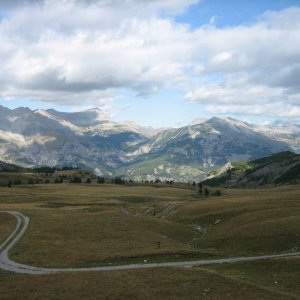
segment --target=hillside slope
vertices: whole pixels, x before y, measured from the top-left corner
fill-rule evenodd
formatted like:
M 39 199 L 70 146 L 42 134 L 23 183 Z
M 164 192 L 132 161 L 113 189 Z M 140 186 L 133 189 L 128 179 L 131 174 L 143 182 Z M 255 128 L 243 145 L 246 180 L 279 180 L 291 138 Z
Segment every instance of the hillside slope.
M 19 166 L 12 164 L 1 161 L 0 162 L 0 172 L 24 172 L 25 170 L 25 169 Z
M 176 129 L 171 129 L 161 132 L 138 147 L 135 147 L 132 152 L 127 155 L 131 160 L 117 172 L 139 179 L 148 179 L 161 178 L 190 181 L 203 179 L 207 173 L 213 168 L 220 166 L 230 161 L 254 159 L 289 149 L 287 144 L 257 132 L 253 131 L 252 127 L 243 122 L 229 118 L 220 119 L 215 117 L 197 124 Z
M 202 183 L 204 184 L 214 186 L 241 187 L 249 186 L 250 187 L 256 187 L 269 184 L 274 185 L 300 182 L 300 155 L 288 151 L 279 153 L 266 157 L 251 161 L 244 161 L 228 163 L 222 168 L 215 170 L 209 174 L 207 179 Z

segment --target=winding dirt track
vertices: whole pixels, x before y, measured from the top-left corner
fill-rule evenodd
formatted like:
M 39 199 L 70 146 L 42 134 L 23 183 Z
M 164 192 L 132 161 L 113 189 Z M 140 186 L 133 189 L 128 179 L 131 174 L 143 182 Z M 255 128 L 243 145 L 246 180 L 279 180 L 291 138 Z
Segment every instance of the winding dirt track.
M 48 268 L 36 267 L 17 263 L 9 259 L 9 250 L 22 238 L 26 231 L 29 223 L 29 218 L 19 212 L 13 211 L 0 211 L 2 213 L 6 213 L 10 214 L 16 218 L 17 222 L 15 229 L 10 235 L 0 246 L 0 267 L 1 269 L 17 273 L 37 275 L 61 272 L 97 272 L 119 270 L 137 269 L 175 267 L 181 267 L 205 265 L 215 264 L 243 262 L 281 258 L 300 256 L 300 252 L 261 256 L 241 257 L 207 260 L 182 261 L 174 262 L 152 263 L 144 263 L 124 265 L 99 267 L 79 268 Z

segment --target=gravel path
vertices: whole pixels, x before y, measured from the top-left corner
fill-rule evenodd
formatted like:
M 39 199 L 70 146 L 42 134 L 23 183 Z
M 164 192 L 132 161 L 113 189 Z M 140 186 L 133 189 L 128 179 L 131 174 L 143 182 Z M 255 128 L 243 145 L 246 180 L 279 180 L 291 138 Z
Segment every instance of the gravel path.
M 36 267 L 17 263 L 9 259 L 8 255 L 11 248 L 22 238 L 26 231 L 29 223 L 29 218 L 19 212 L 13 211 L 0 211 L 2 213 L 6 213 L 10 214 L 16 218 L 17 222 L 15 229 L 10 235 L 0 246 L 0 267 L 1 269 L 17 273 L 37 275 L 61 272 L 94 272 L 107 271 L 120 270 L 139 269 L 154 268 L 177 267 L 181 267 L 205 265 L 216 264 L 230 263 L 247 262 L 251 261 L 273 259 L 300 256 L 300 252 L 261 256 L 241 257 L 206 260 L 182 261 L 174 262 L 152 263 L 143 263 L 124 265 L 99 267 L 79 268 L 48 268 Z

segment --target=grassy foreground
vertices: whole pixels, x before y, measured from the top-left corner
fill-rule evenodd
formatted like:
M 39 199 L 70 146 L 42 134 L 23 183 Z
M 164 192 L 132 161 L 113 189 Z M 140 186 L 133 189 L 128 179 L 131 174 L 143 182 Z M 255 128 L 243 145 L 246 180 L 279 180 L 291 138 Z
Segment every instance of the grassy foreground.
M 300 190 L 298 185 L 269 189 L 247 190 L 222 190 L 222 197 L 201 197 L 194 189 L 167 187 L 100 185 L 63 185 L 50 185 L 20 186 L 13 188 L 0 188 L 0 210 L 17 210 L 29 216 L 31 220 L 26 236 L 16 245 L 11 254 L 12 258 L 19 262 L 46 267 L 92 266 L 97 265 L 124 264 L 133 262 L 183 260 L 198 258 L 210 258 L 300 251 Z M 14 275 L 0 270 L 0 299 L 154 299 L 256 299 L 300 299 L 299 281 L 300 259 L 295 259 L 227 265 L 209 266 L 202 268 L 137 270 L 100 273 L 56 274 L 41 276 Z M 0 214 L 0 242 L 14 227 L 14 218 L 5 214 Z
M 7 236 L 13 231 L 15 224 L 15 218 L 12 216 L 8 214 L 5 214 L 1 213 L 0 216 L 0 244 L 4 241 Z
M 256 299 L 265 300 L 300 299 L 299 278 L 300 260 L 286 260 L 288 261 L 263 262 L 229 265 L 223 265 L 215 267 L 197 268 L 160 269 L 127 271 L 118 271 L 103 273 L 87 273 L 57 274 L 37 276 L 12 275 L 8 273 L 0 272 L 0 299 L 110 299 L 220 299 L 240 299 L 251 300 Z

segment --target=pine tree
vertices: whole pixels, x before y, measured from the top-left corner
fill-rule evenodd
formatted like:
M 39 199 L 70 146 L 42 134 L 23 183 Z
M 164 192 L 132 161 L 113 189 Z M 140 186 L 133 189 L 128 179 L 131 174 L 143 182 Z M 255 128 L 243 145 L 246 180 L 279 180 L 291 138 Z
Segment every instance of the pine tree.
M 207 187 L 206 188 L 205 186 L 204 193 L 206 197 L 209 196 L 209 191 Z

